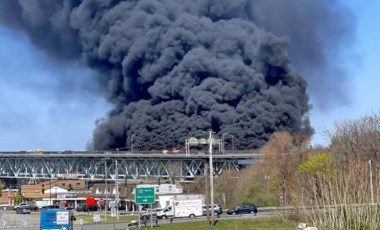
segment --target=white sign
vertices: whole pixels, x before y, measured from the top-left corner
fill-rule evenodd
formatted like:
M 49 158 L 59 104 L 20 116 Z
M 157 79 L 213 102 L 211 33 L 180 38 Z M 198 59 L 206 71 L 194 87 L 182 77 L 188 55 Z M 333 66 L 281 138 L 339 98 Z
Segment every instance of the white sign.
M 190 145 L 205 145 L 209 144 L 209 139 L 204 138 L 200 138 L 198 139 L 194 137 L 192 137 L 186 140 L 189 146 Z M 220 144 L 221 142 L 221 140 L 219 139 L 214 139 L 214 138 L 211 140 L 212 144 Z
M 65 225 L 69 224 L 69 212 L 67 211 L 57 211 L 56 219 L 56 223 L 59 225 Z
M 93 214 L 93 222 L 100 222 L 100 214 Z

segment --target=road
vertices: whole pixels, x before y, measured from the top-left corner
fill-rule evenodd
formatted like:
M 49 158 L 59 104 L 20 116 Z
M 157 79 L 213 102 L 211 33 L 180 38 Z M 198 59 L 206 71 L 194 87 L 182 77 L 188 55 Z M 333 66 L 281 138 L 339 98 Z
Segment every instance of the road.
M 0 229 L 30 230 L 39 230 L 39 221 L 40 217 L 39 212 L 34 212 L 31 214 L 16 214 L 15 211 L 9 211 L 5 212 L 0 210 Z M 82 226 L 79 219 L 74 222 L 74 230 L 105 230 L 126 229 L 126 225 L 127 221 L 121 222 L 95 223 L 84 223 Z M 255 218 L 264 218 L 273 217 L 273 213 L 259 213 L 256 217 L 251 214 L 235 215 L 223 215 L 215 219 L 218 220 L 232 219 Z M 174 219 L 173 223 L 183 222 L 194 221 L 194 219 L 183 218 L 185 219 Z M 159 220 L 159 224 L 169 224 L 171 220 Z M 207 217 L 200 217 L 196 219 L 200 221 L 205 221 Z M 147 226 L 152 225 L 148 220 Z M 152 224 L 155 225 L 155 223 Z
M 0 219 L 0 228 L 3 229 L 39 229 L 39 214 L 16 214 L 16 212 L 5 212 L 1 211 L 0 214 L 1 218 Z

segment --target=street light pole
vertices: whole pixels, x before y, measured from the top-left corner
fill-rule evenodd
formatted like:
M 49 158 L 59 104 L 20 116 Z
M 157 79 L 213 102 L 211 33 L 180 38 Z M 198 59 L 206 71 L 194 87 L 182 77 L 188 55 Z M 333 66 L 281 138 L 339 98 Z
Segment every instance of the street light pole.
M 230 135 L 232 139 L 232 149 L 233 151 L 235 146 L 234 145 L 234 136 L 232 135 Z
M 133 155 L 133 142 L 134 136 L 137 134 L 133 134 L 131 137 L 131 151 Z
M 214 224 L 214 196 L 213 179 L 213 165 L 212 148 L 213 141 L 212 138 L 212 131 L 210 131 L 209 134 L 209 152 L 210 170 L 210 184 L 211 208 L 211 222 L 213 226 Z
M 223 133 L 222 138 L 222 152 L 224 155 L 225 151 L 225 135 L 229 134 L 228 131 L 227 133 Z
M 374 204 L 374 198 L 373 189 L 372 174 L 371 160 L 368 161 L 369 166 L 370 176 L 370 182 L 371 198 L 371 203 Z

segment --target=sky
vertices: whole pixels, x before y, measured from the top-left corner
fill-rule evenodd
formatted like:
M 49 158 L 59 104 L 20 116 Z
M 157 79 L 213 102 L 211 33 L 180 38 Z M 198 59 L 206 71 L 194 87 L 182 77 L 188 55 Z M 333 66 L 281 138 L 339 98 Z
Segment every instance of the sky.
M 380 32 L 378 26 L 380 7 L 380 2 L 375 0 L 364 1 L 366 4 L 358 0 L 345 1 L 348 7 L 352 8 L 357 20 L 357 29 L 355 39 L 354 49 L 345 54 L 345 58 L 342 62 L 343 67 L 347 72 L 350 78 L 349 87 L 349 99 L 350 103 L 346 105 L 337 106 L 331 109 L 322 111 L 317 108 L 312 109 L 310 115 L 312 124 L 316 132 L 312 140 L 312 144 L 318 144 L 327 145 L 329 143 L 324 131 L 328 129 L 332 129 L 335 123 L 353 119 L 357 119 L 363 116 L 380 112 L 380 101 L 379 103 L 380 93 L 379 89 L 380 81 L 380 67 L 379 63 L 380 57 Z M 338 80 L 336 87 L 340 87 Z
M 53 60 L 42 51 L 35 48 L 23 34 L 0 27 L 0 100 L 0 130 L 2 134 L 0 140 L 0 151 L 13 151 L 41 149 L 47 151 L 85 150 L 86 145 L 92 136 L 96 120 L 104 117 L 111 107 L 97 91 L 92 81 L 94 72 L 78 64 Z M 312 138 L 312 144 L 328 145 L 328 141 L 324 134 L 324 130 L 332 128 L 335 122 L 358 118 L 373 112 L 379 112 L 380 102 L 379 104 L 380 93 L 377 88 L 380 84 L 380 67 L 378 63 L 380 59 L 380 32 L 377 25 L 380 8 L 380 2 L 375 0 L 369 0 L 364 4 L 358 0 L 344 1 L 353 11 L 357 19 L 357 27 L 353 49 L 346 50 L 341 61 L 337 60 L 349 74 L 349 103 L 335 106 L 326 110 L 317 107 L 312 96 L 310 101 L 313 106 L 310 112 L 311 123 L 315 130 L 315 134 Z M 341 87 L 338 80 L 335 87 Z

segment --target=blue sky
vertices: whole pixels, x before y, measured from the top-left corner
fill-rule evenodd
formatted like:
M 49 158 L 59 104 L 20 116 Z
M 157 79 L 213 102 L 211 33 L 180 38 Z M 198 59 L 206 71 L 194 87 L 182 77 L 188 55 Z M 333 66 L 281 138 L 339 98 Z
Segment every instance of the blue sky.
M 2 133 L 0 140 L 0 150 L 7 151 L 34 150 L 38 149 L 49 150 L 84 150 L 87 142 L 91 139 L 92 132 L 95 127 L 95 121 L 104 115 L 109 108 L 105 100 L 91 90 L 91 71 L 71 63 L 60 64 L 56 63 L 30 44 L 27 39 L 18 33 L 0 28 L 0 79 L 1 83 L 0 88 L 0 129 Z
M 92 133 L 95 127 L 95 121 L 106 114 L 110 107 L 102 97 L 95 92 L 91 79 L 93 72 L 74 63 L 59 63 L 52 60 L 41 51 L 33 47 L 24 35 L 0 27 L 0 83 L 0 129 L 2 133 L 0 140 L 0 150 L 5 151 L 13 151 L 41 149 L 46 150 L 84 150 L 87 142 L 91 139 Z M 380 32 L 378 28 L 378 14 L 380 10 L 380 2 L 375 0 L 368 0 L 365 4 L 357 0 L 344 2 L 354 10 L 357 20 L 357 31 L 354 49 L 346 50 L 343 60 L 338 60 L 350 76 L 349 91 L 350 103 L 346 105 L 338 105 L 326 111 L 314 106 L 310 113 L 311 122 L 316 132 L 312 140 L 312 144 L 329 144 L 323 134 L 324 129 L 332 128 L 335 122 L 356 118 L 375 112 L 379 112 L 379 104 L 380 93 L 378 89 L 380 82 Z M 338 80 L 335 87 L 340 87 Z
M 380 7 L 380 1 L 374 0 L 362 1 L 353 0 L 344 2 L 352 9 L 357 18 L 357 23 L 356 40 L 354 46 L 354 50 L 349 50 L 344 56 L 342 63 L 343 68 L 348 72 L 350 77 L 349 90 L 350 104 L 342 106 L 337 106 L 327 111 L 321 111 L 316 108 L 312 109 L 311 114 L 311 120 L 316 132 L 312 140 L 312 144 L 320 144 L 327 145 L 328 141 L 324 134 L 324 130 L 333 128 L 334 123 L 350 119 L 356 119 L 362 116 L 371 114 L 373 112 L 380 112 L 380 92 L 379 88 L 380 82 L 380 33 L 378 26 Z M 336 87 L 340 87 L 338 80 Z

